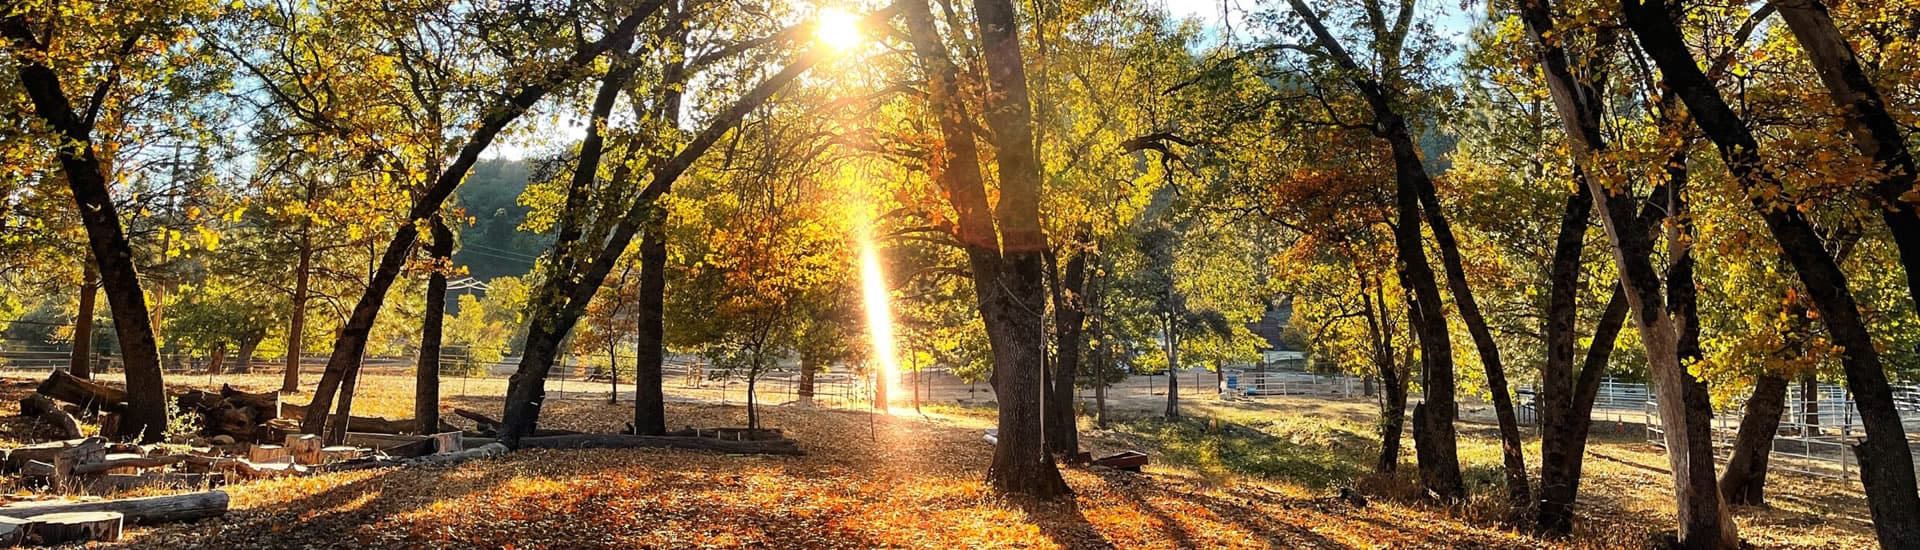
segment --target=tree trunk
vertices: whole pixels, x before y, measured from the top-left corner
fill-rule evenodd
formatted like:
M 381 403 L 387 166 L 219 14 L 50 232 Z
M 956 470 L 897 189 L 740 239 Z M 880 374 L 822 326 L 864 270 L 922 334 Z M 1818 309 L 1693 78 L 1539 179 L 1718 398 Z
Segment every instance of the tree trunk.
M 1082 355 L 1085 314 L 1085 300 L 1083 294 L 1086 287 L 1088 255 L 1092 252 L 1084 249 L 1084 244 L 1075 242 L 1076 248 L 1068 259 L 1053 291 L 1056 350 L 1050 393 L 1047 398 L 1046 437 L 1048 452 L 1071 455 L 1079 451 L 1075 405 L 1075 392 Z
M 1393 231 L 1403 282 L 1412 289 L 1415 306 L 1409 321 L 1416 329 L 1421 350 L 1424 400 L 1415 410 L 1414 425 L 1416 452 L 1423 487 L 1449 501 L 1465 498 L 1465 486 L 1460 472 L 1454 423 L 1457 416 L 1452 349 L 1437 285 L 1420 236 L 1420 214 L 1417 194 L 1427 177 L 1415 144 L 1398 115 L 1392 113 L 1382 100 L 1374 112 L 1393 128 L 1387 134 L 1395 162 L 1396 198 L 1396 222 Z
M 638 359 L 636 365 L 636 392 L 634 425 L 639 435 L 660 435 L 666 432 L 663 385 L 664 347 L 664 303 L 666 248 L 664 230 L 665 212 L 654 214 L 655 220 L 647 222 L 639 252 L 641 265 L 638 304 L 639 327 L 637 335 Z M 812 373 L 803 373 L 803 399 L 810 401 L 812 396 Z
M 1910 299 L 1920 308 L 1920 214 L 1915 204 L 1902 197 L 1913 189 L 1920 172 L 1900 125 L 1890 113 L 1880 93 L 1860 63 L 1858 57 L 1831 17 L 1821 0 L 1771 0 L 1825 85 L 1834 103 L 1840 106 L 1855 148 L 1864 156 L 1871 158 L 1880 172 L 1872 187 L 1879 200 L 1879 210 L 1898 250 L 1906 275 Z
M 816 378 L 817 360 L 810 355 L 802 355 L 801 360 L 801 370 L 796 391 L 797 401 L 802 405 L 809 406 L 813 404 L 815 382 Z
M 1616 284 L 1614 292 L 1604 307 L 1577 378 L 1572 385 L 1572 394 L 1560 429 L 1550 431 L 1542 427 L 1542 464 L 1541 499 L 1535 525 L 1543 532 L 1556 535 L 1570 534 L 1572 530 L 1573 507 L 1576 501 L 1582 473 L 1584 451 L 1592 422 L 1591 414 L 1606 367 L 1630 309 L 1620 288 Z
M 636 338 L 636 390 L 634 428 L 637 435 L 657 435 L 666 433 L 663 390 L 664 346 L 664 302 L 667 247 L 665 230 L 668 217 L 664 211 L 649 213 L 641 229 L 639 291 L 636 308 L 638 323 Z M 663 80 L 669 84 L 662 94 L 654 118 L 677 127 L 682 93 L 672 84 L 683 83 L 686 77 L 684 62 L 676 60 L 668 63 L 662 73 Z M 677 52 L 685 52 L 688 38 L 686 26 L 682 23 L 670 46 Z M 685 18 L 684 8 L 677 2 L 670 8 L 676 21 Z
M 287 339 L 287 348 L 281 393 L 294 393 L 299 391 L 301 363 L 306 324 L 306 307 L 310 297 L 311 262 L 314 253 L 307 230 L 303 227 L 299 252 L 295 270 L 295 285 L 292 297 Z
M 453 235 L 441 214 L 431 217 L 428 252 L 435 264 L 429 276 L 422 322 L 422 335 L 416 370 L 416 384 L 414 402 L 414 417 L 420 426 L 435 426 L 439 424 L 440 378 L 442 334 L 447 286 L 447 271 L 452 268 Z
M 251 373 L 252 362 L 256 351 L 262 338 L 249 334 L 242 337 L 239 347 L 237 359 L 233 372 L 244 374 Z
M 1509 504 L 1515 511 L 1532 508 L 1531 491 L 1523 453 L 1524 447 L 1498 346 L 1477 303 L 1466 277 L 1458 246 L 1430 179 L 1418 178 L 1427 183 L 1418 189 L 1421 204 L 1439 250 L 1449 289 L 1462 320 L 1468 329 L 1484 368 L 1488 390 L 1496 416 L 1501 442 L 1503 463 Z
M 224 372 L 225 361 L 227 353 L 227 344 L 223 342 L 216 344 L 211 353 L 207 368 L 209 375 L 218 375 Z
M 766 79 L 717 116 L 676 155 L 656 168 L 649 183 L 634 201 L 579 279 L 571 281 L 553 280 L 551 286 L 543 288 L 544 295 L 562 303 L 544 305 L 529 321 L 539 329 L 529 331 L 526 353 L 509 383 L 501 436 L 502 442 L 510 447 L 535 429 L 544 394 L 544 380 L 551 367 L 559 342 L 573 326 L 635 236 L 651 216 L 660 215 L 654 205 L 690 166 L 753 110 L 820 60 L 820 52 L 810 51 L 800 55 L 778 73 Z M 640 299 L 643 313 L 652 296 L 644 290 Z M 647 285 L 648 270 L 642 265 L 642 285 Z
M 989 481 L 1000 491 L 1027 495 L 1042 500 L 1057 500 L 1071 494 L 1044 445 L 1042 387 L 1045 332 L 1041 315 L 1046 299 L 1042 256 L 1048 248 L 1039 213 L 1040 167 L 1034 153 L 1031 110 L 1020 43 L 1018 15 L 1009 0 L 975 0 L 974 7 L 986 78 L 985 120 L 996 152 L 1000 198 L 997 206 L 990 208 L 968 114 L 957 100 L 958 73 L 934 27 L 930 11 L 923 0 L 907 0 L 899 4 L 906 12 L 914 50 L 927 66 L 930 110 L 938 120 L 945 144 L 937 171 L 957 212 L 958 235 L 969 253 L 976 296 L 990 340 L 1000 435 L 989 471 Z
M 1913 459 L 1881 359 L 1850 290 L 1845 275 L 1803 213 L 1793 208 L 1777 208 L 1756 189 L 1780 189 L 1778 180 L 1764 166 L 1757 143 L 1745 121 L 1734 112 L 1694 60 L 1678 27 L 1668 17 L 1669 10 L 1665 0 L 1622 0 L 1627 23 L 1639 37 L 1668 84 L 1685 103 L 1696 124 L 1715 143 L 1723 159 L 1752 202 L 1807 289 L 1834 343 L 1842 349 L 1841 362 L 1867 434 L 1865 441 L 1854 449 L 1861 458 L 1861 474 L 1880 544 L 1894 548 L 1920 538 L 1920 492 L 1916 488 Z
M 1789 382 L 1785 377 L 1767 372 L 1758 377 L 1752 397 L 1748 401 L 1736 437 L 1731 457 L 1719 483 L 1720 491 L 1730 505 L 1764 506 L 1764 488 L 1769 458 L 1782 416 L 1785 411 L 1785 397 Z
M 133 261 L 133 251 L 108 187 L 109 181 L 91 140 L 92 122 L 80 116 L 68 98 L 58 75 L 42 61 L 30 57 L 14 56 L 19 85 L 31 100 L 36 116 L 69 145 L 56 149 L 60 172 L 65 176 L 88 239 L 89 251 L 95 259 L 119 340 L 129 396 L 129 410 L 121 417 L 117 437 L 137 437 L 145 443 L 163 440 L 167 417 L 163 374 L 145 297 Z M 0 32 L 19 49 L 42 50 L 22 14 L 15 13 L 0 19 Z
M 91 258 L 84 261 L 82 281 L 72 340 L 73 344 L 68 371 L 79 378 L 91 378 L 92 365 L 93 325 L 96 301 L 99 285 L 99 277 L 97 268 Z
M 45 501 L 15 503 L 0 507 L 0 515 L 8 517 L 28 517 L 56 513 L 85 512 L 116 512 L 124 515 L 127 522 L 144 525 L 195 520 L 222 516 L 228 511 L 229 498 L 225 491 L 216 490 L 204 492 L 140 498 L 70 502 Z
M 1168 363 L 1167 372 L 1168 377 L 1165 417 L 1170 420 L 1176 420 L 1180 418 L 1178 395 L 1178 377 L 1179 363 L 1178 358 L 1179 350 L 1178 346 L 1179 334 L 1169 312 L 1169 317 L 1165 322 L 1165 352 Z
M 315 393 L 314 404 L 324 410 L 331 401 L 348 373 L 358 371 L 370 331 L 383 304 L 386 292 L 390 289 L 418 235 L 418 224 L 437 214 L 445 201 L 464 180 L 483 152 L 505 128 L 551 91 L 565 84 L 576 71 L 590 64 L 613 46 L 627 41 L 638 26 L 664 4 L 664 0 L 649 0 L 624 17 L 599 40 L 584 46 L 527 85 L 511 90 L 504 104 L 489 105 L 474 126 L 474 130 L 453 160 L 415 201 L 383 253 L 368 285 L 338 333 L 325 370 Z M 304 433 L 319 433 L 326 419 L 324 415 L 312 415 L 300 426 Z

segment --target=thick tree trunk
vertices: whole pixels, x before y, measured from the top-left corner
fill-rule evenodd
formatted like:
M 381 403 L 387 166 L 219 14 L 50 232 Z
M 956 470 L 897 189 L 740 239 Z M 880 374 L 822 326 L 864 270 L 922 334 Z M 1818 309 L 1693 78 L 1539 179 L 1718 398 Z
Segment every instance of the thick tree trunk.
M 1415 146 L 1400 117 L 1388 110 L 1382 99 L 1375 115 L 1391 122 L 1388 136 L 1395 162 L 1397 216 L 1393 231 L 1403 282 L 1412 289 L 1415 306 L 1409 321 L 1416 329 L 1421 350 L 1424 400 L 1414 411 L 1416 453 L 1423 486 L 1444 500 L 1458 500 L 1466 497 L 1457 454 L 1457 433 L 1453 424 L 1457 416 L 1452 349 L 1439 291 L 1420 236 L 1420 214 L 1417 195 L 1427 177 Z
M 243 336 L 239 346 L 238 354 L 233 372 L 244 374 L 252 373 L 252 363 L 255 353 L 262 338 L 255 336 L 250 335 Z
M 1537 400 L 1541 440 L 1541 501 L 1537 509 L 1536 524 L 1541 531 L 1557 534 L 1571 533 L 1571 508 L 1578 480 L 1562 477 L 1568 468 L 1567 463 L 1582 461 L 1582 455 L 1570 453 L 1571 442 L 1568 438 L 1568 424 L 1576 420 L 1571 417 L 1574 388 L 1574 361 L 1577 348 L 1577 297 L 1580 286 L 1581 256 L 1591 215 L 1592 193 L 1583 182 L 1575 185 L 1575 191 L 1566 201 L 1549 270 L 1548 300 L 1544 330 L 1547 352 L 1541 371 L 1541 385 Z M 1585 175 L 1576 167 L 1575 178 L 1584 179 Z
M 1758 376 L 1753 394 L 1748 401 L 1738 429 L 1731 457 L 1719 483 L 1720 491 L 1730 505 L 1764 506 L 1764 489 L 1770 453 L 1785 409 L 1785 398 L 1789 382 L 1784 376 L 1768 373 Z
M 490 105 L 478 119 L 474 130 L 453 160 L 415 201 L 383 253 L 368 285 L 341 328 L 314 397 L 314 403 L 323 409 L 333 400 L 342 380 L 351 372 L 358 371 L 370 331 L 384 302 L 385 295 L 397 277 L 418 235 L 418 224 L 437 214 L 445 201 L 464 180 L 481 154 L 505 128 L 550 92 L 567 82 L 579 69 L 588 65 L 616 44 L 626 43 L 637 27 L 664 4 L 664 0 L 648 0 L 622 19 L 600 39 L 584 46 L 527 85 L 511 90 L 504 103 Z M 319 433 L 325 422 L 325 415 L 312 415 L 300 426 L 304 433 Z
M 1893 238 L 1906 274 L 1910 299 L 1920 308 L 1920 214 L 1914 203 L 1902 197 L 1913 189 L 1920 171 L 1901 127 L 1889 111 L 1879 91 L 1820 0 L 1771 0 L 1808 57 L 1843 115 L 1856 150 L 1876 163 L 1880 174 L 1875 178 L 1873 188 L 1879 200 L 1881 215 Z
M 664 211 L 649 213 L 641 229 L 639 294 L 636 309 L 638 324 L 636 337 L 637 345 L 635 414 L 633 422 L 635 433 L 641 435 L 657 435 L 666 433 L 664 408 L 663 375 L 665 352 L 664 313 L 665 273 L 667 256 L 666 227 L 668 216 Z M 678 126 L 683 86 L 686 76 L 685 63 L 677 60 L 668 63 L 662 71 L 663 82 L 668 83 L 653 114 L 655 120 Z M 688 39 L 684 6 L 676 1 L 669 9 L 680 30 L 672 35 L 671 51 L 684 54 Z
M 1685 103 L 1696 124 L 1716 145 L 1722 158 L 1748 195 L 1809 293 L 1834 342 L 1843 350 L 1841 362 L 1867 434 L 1865 441 L 1854 448 L 1862 463 L 1861 473 L 1878 539 L 1883 546 L 1898 547 L 1920 538 L 1920 492 L 1916 488 L 1913 459 L 1881 359 L 1849 288 L 1845 275 L 1808 220 L 1797 208 L 1779 208 L 1755 189 L 1779 189 L 1779 181 L 1765 168 L 1753 133 L 1696 64 L 1678 27 L 1668 18 L 1669 8 L 1664 0 L 1622 0 L 1627 21 L 1662 72 L 1665 81 Z
M 414 417 L 420 426 L 437 426 L 439 422 L 441 348 L 447 286 L 447 270 L 452 268 L 453 235 L 443 216 L 434 215 L 430 223 L 431 241 L 428 245 L 428 252 L 435 264 L 429 278 L 422 321 L 422 336 L 416 369 L 416 382 L 414 406 Z
M 804 406 L 811 406 L 814 402 L 816 372 L 818 365 L 817 361 L 812 355 L 803 355 L 801 358 L 799 378 L 796 390 L 797 402 Z
M 1501 441 L 1503 462 L 1509 505 L 1515 510 L 1531 509 L 1531 493 L 1520 432 L 1498 347 L 1468 283 L 1457 243 L 1430 179 L 1420 178 L 1427 183 L 1418 189 L 1421 204 L 1439 250 L 1449 289 L 1461 318 L 1468 329 L 1484 367 L 1488 391 L 1495 411 Z
M 994 143 L 1000 183 L 1000 201 L 990 208 L 969 116 L 958 98 L 958 72 L 934 27 L 931 13 L 924 0 L 905 0 L 898 5 L 906 11 L 909 35 L 927 70 L 930 111 L 937 117 L 945 146 L 934 164 L 957 215 L 958 237 L 969 253 L 976 296 L 990 339 L 1000 435 L 987 477 L 996 489 L 1051 501 L 1071 494 L 1044 445 L 1042 398 L 1044 326 L 1040 313 L 1046 302 L 1042 256 L 1048 248 L 1039 215 L 1040 176 L 1031 125 L 1031 111 L 1021 50 L 1018 17 L 1009 0 L 975 0 L 974 5 L 988 91 L 985 118 Z
M 92 121 L 80 116 L 70 101 L 57 74 L 42 61 L 15 55 L 18 84 L 25 91 L 38 118 L 70 145 L 59 147 L 56 156 L 74 200 L 88 239 L 89 250 L 96 262 L 118 336 L 130 399 L 127 412 L 121 417 L 117 437 L 139 437 L 144 443 L 162 440 L 166 425 L 166 396 L 153 329 L 149 321 L 147 304 L 133 261 L 133 251 L 112 198 L 103 164 L 91 140 Z M 15 47 L 27 50 L 43 49 L 22 14 L 15 13 L 0 19 L 0 31 Z
M 1577 498 L 1582 472 L 1584 452 L 1592 421 L 1591 414 L 1606 367 L 1630 309 L 1617 284 L 1614 292 L 1604 307 L 1577 378 L 1572 385 L 1570 401 L 1559 429 L 1549 431 L 1542 427 L 1542 469 L 1541 494 L 1536 525 L 1543 533 L 1566 536 L 1572 532 L 1573 508 Z
M 284 393 L 297 393 L 300 387 L 301 364 L 306 325 L 306 307 L 310 298 L 311 265 L 314 253 L 307 229 L 303 227 L 298 257 L 295 268 L 295 286 L 291 300 L 283 381 L 280 391 Z
M 1047 413 L 1045 422 L 1047 447 L 1049 452 L 1069 455 L 1078 452 L 1077 415 L 1075 409 L 1075 391 L 1082 355 L 1085 314 L 1085 300 L 1083 295 L 1086 285 L 1088 256 L 1091 252 L 1082 248 L 1084 244 L 1075 242 L 1076 248 L 1066 263 L 1053 292 L 1056 351 L 1050 393 L 1046 401 Z
M 68 371 L 79 378 L 91 378 L 92 364 L 93 324 L 96 300 L 99 286 L 99 277 L 97 269 L 92 259 L 84 260 L 83 274 L 72 340 L 73 344 Z

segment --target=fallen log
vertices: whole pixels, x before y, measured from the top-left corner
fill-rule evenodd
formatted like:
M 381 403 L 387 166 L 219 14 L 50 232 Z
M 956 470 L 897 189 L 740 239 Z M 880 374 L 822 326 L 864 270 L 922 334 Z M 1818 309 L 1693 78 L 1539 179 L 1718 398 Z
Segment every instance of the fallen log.
M 493 437 L 497 434 L 500 421 L 481 413 L 465 409 L 456 408 L 454 411 L 455 415 L 474 421 L 476 425 L 475 432 L 471 437 Z M 535 429 L 532 435 L 537 436 L 566 435 L 577 435 L 586 433 L 572 430 L 548 429 Z
M 75 438 L 67 440 L 42 443 L 12 449 L 6 453 L 5 472 L 12 472 L 17 471 L 30 461 L 52 463 L 55 456 L 67 449 L 82 444 L 88 440 Z
M 85 511 L 44 514 L 26 518 L 29 523 L 29 538 L 42 545 L 62 545 L 72 543 L 97 542 L 116 542 L 120 539 L 125 518 L 124 514 L 108 511 Z
M 37 393 L 59 400 L 80 405 L 90 410 L 108 410 L 117 411 L 124 408 L 128 395 L 126 391 L 76 377 L 64 371 L 56 370 L 51 373 L 47 380 L 41 383 L 36 389 Z
M 412 464 L 435 465 L 449 465 L 474 459 L 499 456 L 505 454 L 508 450 L 506 446 L 496 442 L 481 446 L 476 448 L 453 452 L 428 455 L 407 461 Z
M 734 454 L 803 455 L 796 442 L 790 439 L 751 441 L 732 441 L 698 437 L 651 436 L 618 434 L 576 434 L 570 435 L 540 436 L 521 438 L 520 448 L 569 449 L 585 449 L 589 448 L 614 449 L 659 448 L 697 450 Z
M 396 434 L 417 434 L 423 432 L 419 428 L 418 422 L 414 419 L 395 420 L 376 417 L 351 416 L 348 423 L 348 430 L 358 432 Z M 279 408 L 280 417 L 304 422 L 307 406 L 287 403 L 282 403 Z M 439 426 L 433 433 L 460 431 L 454 426 L 443 419 L 439 422 Z
M 85 475 L 106 473 L 123 468 L 157 468 L 197 459 L 209 462 L 216 460 L 210 457 L 198 457 L 194 455 L 176 454 L 154 457 L 127 458 L 108 460 L 96 463 L 75 466 L 71 472 L 75 475 Z
M 62 409 L 51 399 L 42 394 L 34 393 L 20 400 L 21 416 L 33 416 L 53 428 L 60 439 L 72 439 L 84 437 L 77 422 L 72 414 Z
M 86 491 L 92 494 L 104 494 L 142 488 L 157 487 L 198 490 L 225 485 L 226 475 L 219 473 L 173 473 L 169 472 L 134 475 L 111 474 L 86 479 L 84 483 Z
M 224 515 L 228 509 L 229 498 L 222 489 L 203 492 L 140 498 L 77 502 L 25 502 L 0 506 L 0 516 L 28 517 L 46 514 L 72 512 L 117 512 L 123 514 L 129 522 L 141 525 L 181 521 L 189 521 Z

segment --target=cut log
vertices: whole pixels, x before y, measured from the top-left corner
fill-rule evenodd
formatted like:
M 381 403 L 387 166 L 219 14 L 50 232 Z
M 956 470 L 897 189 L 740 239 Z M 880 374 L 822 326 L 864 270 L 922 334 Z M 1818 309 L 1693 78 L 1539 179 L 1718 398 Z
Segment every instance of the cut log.
M 504 455 L 508 450 L 505 445 L 498 443 L 491 443 L 472 449 L 430 455 L 411 460 L 410 464 L 450 465 L 474 459 Z
M 497 432 L 497 428 L 501 423 L 500 421 L 484 414 L 461 408 L 455 408 L 454 413 L 458 416 L 474 421 L 476 425 L 477 430 L 483 432 Z
M 291 455 L 286 447 L 279 445 L 256 444 L 249 447 L 248 460 L 256 463 L 287 462 L 291 461 Z
M 68 440 L 41 443 L 13 449 L 8 451 L 5 466 L 6 471 L 11 472 L 19 470 L 23 465 L 30 461 L 38 461 L 51 464 L 54 457 L 64 450 L 83 443 L 87 439 L 72 439 Z
M 19 518 L 0 516 L 0 548 L 11 548 L 27 543 L 26 538 L 31 522 Z
M 355 432 L 348 432 L 343 443 L 349 446 L 382 449 L 417 442 L 424 440 L 426 436 L 394 434 Z
M 61 408 L 51 399 L 35 392 L 20 400 L 21 416 L 31 416 L 36 417 L 53 429 L 57 437 L 61 439 L 74 439 L 83 437 L 77 421 L 71 413 Z
M 237 389 L 228 384 L 223 384 L 219 394 L 225 400 L 233 404 L 263 411 L 261 418 L 266 419 L 275 417 L 279 410 L 280 402 L 278 392 L 272 392 L 252 393 Z
M 58 410 L 58 404 L 44 395 L 38 393 L 34 393 L 25 397 L 20 400 L 20 416 L 27 417 L 35 417 L 49 411 Z
M 110 473 L 136 473 L 131 471 L 122 472 L 117 470 L 132 469 L 155 468 L 186 462 L 197 459 L 208 461 L 218 460 L 210 457 L 197 457 L 193 455 L 178 454 L 153 457 L 129 457 L 105 460 L 101 462 L 76 466 L 71 473 L 75 475 L 84 475 Z
M 521 438 L 520 448 L 575 449 L 594 448 L 617 449 L 652 448 L 685 449 L 737 454 L 800 455 L 804 454 L 793 440 L 787 439 L 760 441 L 730 441 L 699 437 L 649 436 L 617 434 L 579 434 L 573 435 L 542 436 Z
M 254 479 L 306 473 L 308 468 L 288 461 L 263 463 L 244 460 L 234 460 L 221 463 L 220 466 L 241 476 Z
M 456 431 L 423 436 L 412 436 L 415 440 L 400 444 L 382 448 L 382 451 L 391 456 L 407 458 L 459 451 L 464 450 L 461 432 Z
M 362 457 L 365 453 L 362 448 L 353 446 L 330 446 L 324 447 L 320 450 L 323 463 L 332 463 L 356 459 Z
M 18 470 L 20 475 L 28 477 L 37 477 L 48 478 L 54 475 L 54 467 L 51 463 L 38 460 L 29 460 L 23 464 Z
M 290 454 L 294 457 L 295 463 L 308 465 L 324 463 L 324 458 L 322 451 L 324 447 L 322 438 L 316 435 L 306 434 L 288 434 L 285 439 L 285 446 Z
M 412 419 L 397 420 L 375 417 L 352 416 L 349 420 L 348 429 L 355 432 L 394 434 L 417 434 L 422 432 L 418 427 L 418 422 Z M 280 416 L 298 421 L 304 421 L 307 406 L 284 403 L 280 407 Z M 438 429 L 432 431 L 436 433 L 456 431 L 460 429 L 441 419 Z
M 0 507 L 0 515 L 15 517 L 28 517 L 52 513 L 109 511 L 123 514 L 129 522 L 142 525 L 181 521 L 189 521 L 225 515 L 229 502 L 228 496 L 222 489 L 203 492 L 151 497 L 80 502 L 57 502 L 51 501 L 16 503 Z
M 53 474 L 49 480 L 57 487 L 66 487 L 69 479 L 73 476 L 78 475 L 77 468 L 97 464 L 103 462 L 106 454 L 106 439 L 98 437 L 90 437 L 74 447 L 64 449 L 54 456 L 53 464 Z
M 39 515 L 26 518 L 30 525 L 30 538 L 43 545 L 58 545 L 88 542 L 115 542 L 120 539 L 125 516 L 119 512 L 101 511 L 85 512 L 65 512 Z
M 225 475 L 220 473 L 150 473 L 139 475 L 123 475 L 113 474 L 94 477 L 85 480 L 84 487 L 90 494 L 107 494 L 122 491 L 154 487 L 199 490 L 225 485 Z
M 38 386 L 37 393 L 62 401 L 83 406 L 90 410 L 109 410 L 116 411 L 123 409 L 128 398 L 126 391 L 76 377 L 64 371 L 55 370 L 51 373 L 48 379 Z

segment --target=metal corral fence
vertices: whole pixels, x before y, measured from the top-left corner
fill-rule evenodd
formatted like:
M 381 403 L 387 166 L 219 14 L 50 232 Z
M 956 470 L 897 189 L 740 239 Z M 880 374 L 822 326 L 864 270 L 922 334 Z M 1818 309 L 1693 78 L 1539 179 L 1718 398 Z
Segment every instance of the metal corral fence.
M 1773 439 L 1771 468 L 1814 476 L 1855 480 L 1858 464 L 1851 447 L 1866 434 L 1854 402 L 1842 386 L 1821 383 L 1810 393 L 1797 385 L 1790 387 L 1781 421 Z M 1713 442 L 1717 457 L 1724 460 L 1730 456 L 1744 407 L 1742 401 L 1728 404 L 1727 410 L 1717 412 L 1713 418 Z M 1920 426 L 1920 387 L 1906 386 L 1895 388 L 1896 406 L 1900 410 L 1911 448 L 1920 454 L 1920 441 L 1915 440 L 1916 427 Z M 1664 433 L 1658 420 L 1657 397 L 1651 395 L 1642 402 L 1647 442 L 1665 447 Z

